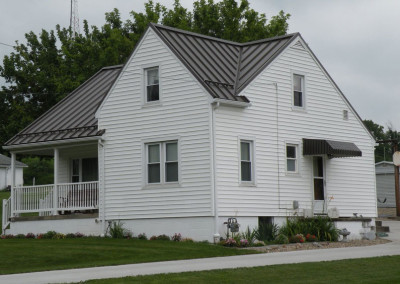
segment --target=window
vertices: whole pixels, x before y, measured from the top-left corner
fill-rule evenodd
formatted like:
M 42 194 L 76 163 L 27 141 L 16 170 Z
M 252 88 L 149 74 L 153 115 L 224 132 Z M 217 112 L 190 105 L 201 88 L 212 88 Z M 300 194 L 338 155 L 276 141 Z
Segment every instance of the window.
M 171 141 L 167 142 L 163 142 L 153 143 L 146 144 L 147 154 L 147 184 L 158 184 L 163 183 L 178 182 L 179 178 L 178 148 L 178 144 L 177 141 Z
M 72 172 L 71 179 L 72 183 L 80 182 L 80 159 L 73 159 L 72 162 Z
M 241 175 L 240 180 L 243 182 L 252 182 L 253 180 L 253 161 L 252 163 L 253 158 L 252 157 L 253 153 L 252 146 L 253 146 L 251 141 L 242 141 L 244 140 L 240 141 L 240 171 Z
M 287 172 L 297 172 L 297 146 L 295 145 L 287 145 L 286 148 L 287 167 Z
M 79 159 L 72 159 L 71 164 L 71 182 L 75 183 L 76 182 L 81 182 L 98 181 L 98 158 L 81 158 Z
M 145 70 L 146 78 L 146 101 L 149 102 L 155 101 L 159 101 L 159 69 L 158 67 L 154 67 Z
M 294 74 L 293 77 L 293 105 L 297 107 L 304 107 L 304 76 Z
M 343 120 L 348 120 L 349 119 L 348 114 L 348 110 L 343 110 Z

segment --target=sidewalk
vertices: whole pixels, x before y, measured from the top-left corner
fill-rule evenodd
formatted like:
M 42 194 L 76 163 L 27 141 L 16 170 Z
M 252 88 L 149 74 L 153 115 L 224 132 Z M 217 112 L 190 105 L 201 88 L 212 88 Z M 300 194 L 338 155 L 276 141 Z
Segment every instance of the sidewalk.
M 400 222 L 396 221 L 384 221 L 384 225 L 389 225 L 391 231 L 388 238 L 393 242 L 374 246 L 310 250 L 238 256 L 222 257 L 200 259 L 173 261 L 146 263 L 103 267 L 76 269 L 18 274 L 4 275 L 0 276 L 0 283 L 5 284 L 19 284 L 28 283 L 32 284 L 47 283 L 64 283 L 84 281 L 92 279 L 113 278 L 131 276 L 165 273 L 177 273 L 182 272 L 245 267 L 265 266 L 270 265 L 310 262 L 314 262 L 338 260 L 396 255 L 400 255 Z

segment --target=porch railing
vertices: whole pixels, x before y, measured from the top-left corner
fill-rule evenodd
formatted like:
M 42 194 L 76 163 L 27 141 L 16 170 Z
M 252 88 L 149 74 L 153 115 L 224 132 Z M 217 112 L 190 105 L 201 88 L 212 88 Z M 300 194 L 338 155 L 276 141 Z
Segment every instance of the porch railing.
M 14 187 L 10 202 L 13 202 L 13 209 L 11 213 L 12 216 L 23 213 L 34 213 L 38 212 L 40 216 L 52 215 L 57 212 L 73 211 L 80 210 L 78 211 L 97 209 L 98 207 L 98 181 L 93 182 L 71 183 L 66 183 L 54 185 L 25 186 L 21 187 Z
M 11 212 L 11 198 L 7 199 L 3 199 L 3 203 L 2 222 L 2 233 L 4 234 L 6 229 L 8 226 L 10 222 Z

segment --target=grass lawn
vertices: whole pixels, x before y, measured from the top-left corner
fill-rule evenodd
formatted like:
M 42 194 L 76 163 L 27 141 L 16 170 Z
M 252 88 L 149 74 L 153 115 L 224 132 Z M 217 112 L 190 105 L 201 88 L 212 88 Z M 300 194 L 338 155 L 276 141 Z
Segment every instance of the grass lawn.
M 0 274 L 5 274 L 40 271 L 88 267 L 125 264 L 149 262 L 188 259 L 223 256 L 249 254 L 257 252 L 246 250 L 241 250 L 223 247 L 205 243 L 198 243 L 163 241 L 151 241 L 132 239 L 81 238 L 77 239 L 48 240 L 46 239 L 8 239 L 0 240 L 0 256 L 8 261 L 0 261 Z
M 9 192 L 11 191 L 0 191 L 0 225 L 2 221 L 2 211 L 3 213 L 2 208 L 3 204 L 2 200 L 4 199 L 8 199 L 9 198 L 11 193 Z M 1 230 L 0 230 L 0 234 L 1 234 Z M 0 229 L 3 228 L 1 227 L 0 227 Z
M 82 282 L 86 284 L 103 284 L 110 283 L 114 284 L 131 283 L 275 283 L 273 284 L 301 283 L 400 283 L 400 271 L 398 268 L 400 261 L 400 256 L 391 256 L 389 257 L 369 258 L 353 260 L 348 260 L 313 263 L 308 263 L 268 266 L 252 268 L 229 269 L 198 272 L 194 272 L 167 274 L 162 274 L 151 276 L 128 277 L 115 279 L 94 280 Z

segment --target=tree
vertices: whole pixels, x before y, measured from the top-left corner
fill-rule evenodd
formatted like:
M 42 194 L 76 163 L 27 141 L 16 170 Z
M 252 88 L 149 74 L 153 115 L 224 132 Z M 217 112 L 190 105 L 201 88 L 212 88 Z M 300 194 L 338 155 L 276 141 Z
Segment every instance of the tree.
M 386 132 L 383 126 L 375 123 L 371 120 L 364 120 L 363 122 L 366 127 L 371 133 L 375 137 L 376 141 L 389 140 L 399 140 L 399 132 L 393 129 L 392 125 L 389 123 L 387 127 L 388 129 Z M 392 153 L 393 155 L 391 143 L 379 143 L 379 145 L 375 147 L 375 162 L 386 161 L 392 161 Z
M 131 18 L 123 22 L 117 8 L 105 15 L 105 24 L 101 27 L 89 26 L 88 22 L 84 21 L 83 33 L 72 37 L 72 29 L 62 28 L 57 24 L 55 31 L 48 31 L 44 30 L 38 35 L 32 32 L 25 34 L 26 43 L 17 42 L 13 52 L 9 55 L 4 57 L 3 64 L 0 68 L 0 76 L 5 78 L 8 86 L 2 86 L 0 93 L 0 123 L 1 127 L 0 144 L 2 145 L 19 131 L 80 85 L 102 67 L 124 63 L 131 53 L 135 45 L 143 34 L 149 23 L 161 23 L 165 25 L 233 41 L 243 42 L 287 34 L 289 15 L 282 11 L 268 22 L 266 16 L 251 9 L 248 1 L 223 0 L 217 3 L 212 0 L 201 0 L 193 2 L 193 13 L 183 7 L 178 0 L 174 2 L 172 9 L 168 9 L 164 6 L 151 0 L 145 3 L 145 11 L 141 13 L 130 11 Z

